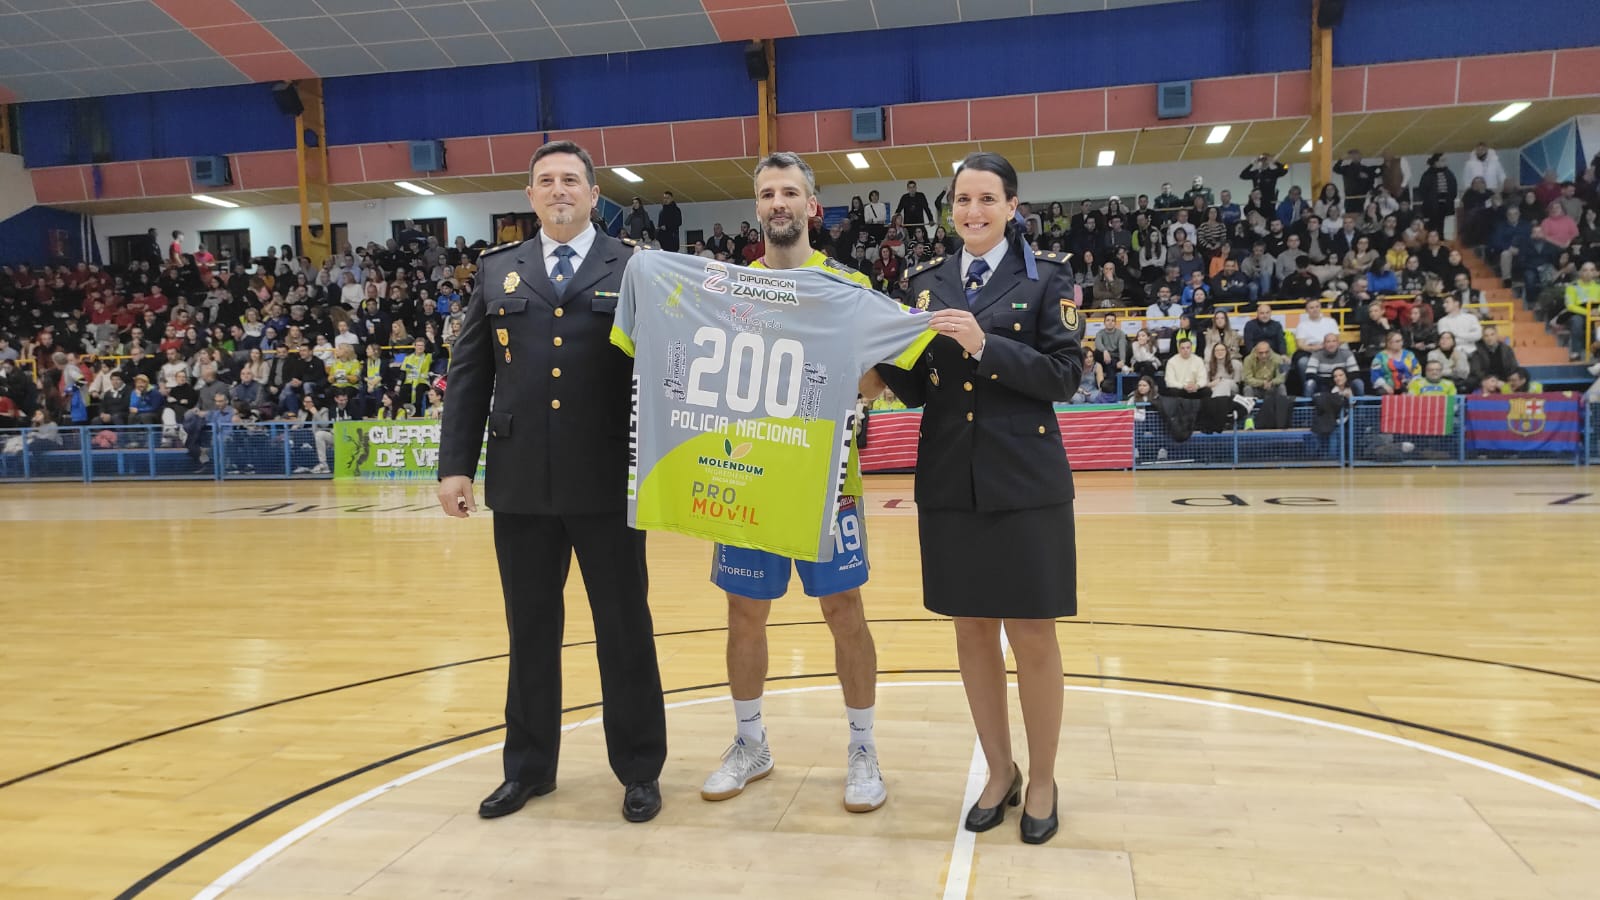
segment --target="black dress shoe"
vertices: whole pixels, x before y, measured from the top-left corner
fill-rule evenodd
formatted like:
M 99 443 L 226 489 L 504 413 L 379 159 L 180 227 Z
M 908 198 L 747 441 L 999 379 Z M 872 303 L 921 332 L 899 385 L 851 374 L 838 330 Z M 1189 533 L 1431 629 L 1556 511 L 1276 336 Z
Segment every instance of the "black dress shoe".
M 1054 793 L 1050 816 L 1041 819 L 1032 817 L 1024 811 L 1021 818 L 1020 830 L 1022 842 L 1029 844 L 1043 844 L 1052 838 L 1058 831 L 1059 821 L 1057 812 L 1059 797 L 1059 788 L 1052 781 L 1052 789 Z
M 626 787 L 622 808 L 623 816 L 627 821 L 637 823 L 646 822 L 656 817 L 661 810 L 662 802 L 658 781 L 629 783 Z
M 531 784 L 514 781 L 505 781 L 495 791 L 480 803 L 478 814 L 483 818 L 494 818 L 504 816 L 518 811 L 533 797 L 546 795 L 554 791 L 557 784 L 553 781 L 537 784 Z
M 983 832 L 991 829 L 1003 822 L 1006 806 L 1016 807 L 1021 803 L 1022 777 L 1019 769 L 1014 762 L 1013 767 L 1014 776 L 1011 785 L 1001 804 L 986 809 L 975 804 L 968 812 L 965 822 L 965 829 L 975 832 Z

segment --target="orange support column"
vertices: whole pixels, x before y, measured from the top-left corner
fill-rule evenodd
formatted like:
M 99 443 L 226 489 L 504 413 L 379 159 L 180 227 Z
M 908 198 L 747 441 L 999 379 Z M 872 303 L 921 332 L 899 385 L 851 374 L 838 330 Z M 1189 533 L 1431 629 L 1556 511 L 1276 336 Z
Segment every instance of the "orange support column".
M 319 266 L 333 253 L 327 147 L 322 87 L 319 78 L 295 82 L 303 109 L 295 122 L 302 253 L 309 258 L 314 266 Z

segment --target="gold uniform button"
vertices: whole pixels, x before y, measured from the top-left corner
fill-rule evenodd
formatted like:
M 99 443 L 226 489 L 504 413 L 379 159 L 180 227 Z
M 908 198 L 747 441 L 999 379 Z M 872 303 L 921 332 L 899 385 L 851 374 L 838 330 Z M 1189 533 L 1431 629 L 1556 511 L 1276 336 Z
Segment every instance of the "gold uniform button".
M 553 368 L 551 374 L 553 378 L 560 378 L 562 373 L 560 368 Z
M 553 345 L 556 347 L 561 347 L 563 343 L 563 339 L 559 336 L 558 336 L 553 339 Z
M 551 408 L 557 410 L 561 407 L 561 403 L 558 398 L 551 401 Z
M 966 414 L 966 419 L 970 422 L 974 420 L 974 415 L 971 411 Z
M 564 309 L 559 307 L 555 309 L 554 314 L 557 318 L 564 316 Z
M 1046 434 L 1047 430 L 1045 426 L 1039 426 L 1038 431 L 1041 435 Z
M 1021 329 L 1020 323 L 1013 323 L 1013 331 L 1020 331 Z
M 998 380 L 999 375 L 997 374 L 999 373 L 993 373 L 995 374 L 991 374 L 991 380 Z
M 962 357 L 964 360 L 970 358 L 970 354 L 968 352 L 964 351 L 963 350 Z
M 965 391 L 971 392 L 973 389 L 973 384 L 970 382 L 965 382 L 963 386 Z
M 506 315 L 506 311 L 504 307 L 503 307 L 499 309 L 498 314 L 502 316 Z

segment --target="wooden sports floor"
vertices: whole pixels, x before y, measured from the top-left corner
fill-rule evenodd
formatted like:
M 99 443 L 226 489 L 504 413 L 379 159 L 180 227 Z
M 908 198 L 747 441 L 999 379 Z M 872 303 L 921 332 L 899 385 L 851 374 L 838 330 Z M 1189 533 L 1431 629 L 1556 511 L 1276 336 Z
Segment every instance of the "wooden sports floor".
M 959 830 L 970 780 L 983 774 L 957 673 L 951 624 L 922 610 L 909 477 L 869 478 L 867 503 L 872 577 L 865 594 L 881 667 L 877 735 L 891 798 L 879 812 L 852 816 L 840 805 L 846 731 L 829 634 L 815 603 L 794 590 L 774 608 L 767 718 L 777 770 L 734 801 L 705 803 L 697 791 L 734 732 L 723 667 L 725 603 L 708 584 L 709 547 L 683 537 L 651 536 L 652 598 L 671 729 L 662 816 L 646 826 L 624 824 L 603 751 L 591 626 L 576 567 L 569 587 L 565 703 L 570 708 L 558 790 L 505 820 L 478 820 L 475 805 L 496 784 L 506 649 L 488 517 L 449 521 L 433 507 L 431 487 L 274 483 L 3 486 L 0 497 L 0 897 L 728 898 L 1597 898 L 1600 884 L 1600 468 L 1114 473 L 1079 475 L 1080 618 L 1060 622 L 1067 704 L 1058 769 L 1062 831 L 1043 848 L 1020 844 L 1015 820 L 976 838 Z

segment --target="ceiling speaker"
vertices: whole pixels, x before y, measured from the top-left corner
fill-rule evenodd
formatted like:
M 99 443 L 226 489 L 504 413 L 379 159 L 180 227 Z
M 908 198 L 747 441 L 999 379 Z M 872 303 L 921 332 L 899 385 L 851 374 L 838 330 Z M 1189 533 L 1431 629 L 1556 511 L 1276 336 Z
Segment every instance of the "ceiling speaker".
M 752 41 L 746 47 L 744 57 L 748 75 L 752 81 L 766 81 L 770 74 L 767 62 L 765 46 L 759 41 Z
M 286 115 L 297 116 L 303 114 L 304 108 L 295 85 L 291 82 L 282 82 L 273 87 L 273 98 L 280 111 Z
M 1317 24 L 1319 28 L 1330 29 L 1338 27 L 1342 22 L 1346 5 L 1345 0 L 1321 0 L 1318 13 Z

